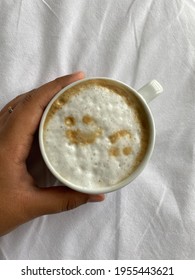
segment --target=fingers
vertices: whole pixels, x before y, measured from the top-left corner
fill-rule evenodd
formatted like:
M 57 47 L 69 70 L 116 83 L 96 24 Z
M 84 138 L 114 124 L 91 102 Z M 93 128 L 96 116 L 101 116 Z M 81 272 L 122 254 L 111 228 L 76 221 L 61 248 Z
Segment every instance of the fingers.
M 54 96 L 58 92 L 63 88 L 68 85 L 80 79 L 84 78 L 83 72 L 80 72 L 66 76 L 61 77 L 54 80 L 24 95 L 22 100 L 15 109 L 14 112 L 16 121 L 17 129 L 20 129 L 20 131 L 28 132 L 33 134 L 36 129 L 42 115 L 43 111 L 49 102 Z M 17 120 L 22 120 L 20 121 Z
M 63 88 L 71 83 L 84 78 L 83 72 L 77 72 L 77 73 L 66 76 L 61 77 L 25 94 L 21 95 L 23 96 L 17 99 L 21 102 L 15 103 L 8 103 L 13 104 L 5 107 L 4 111 L 4 115 L 9 106 L 13 106 L 15 104 L 15 107 L 12 113 L 6 112 L 9 116 L 9 121 L 7 124 L 6 142 L 10 145 L 15 147 L 18 144 L 25 149 L 25 153 L 23 153 L 23 158 L 20 160 L 24 160 L 27 158 L 31 144 L 32 144 L 33 136 L 38 127 L 41 117 L 45 108 L 54 95 L 58 92 Z
M 39 216 L 47 214 L 52 214 L 56 213 L 70 210 L 88 202 L 99 202 L 104 200 L 104 195 L 100 194 L 101 195 L 93 195 L 77 192 L 65 187 L 50 187 L 52 188 L 41 189 L 37 189 L 34 195 L 31 200 L 31 205 L 32 212 L 31 216 Z

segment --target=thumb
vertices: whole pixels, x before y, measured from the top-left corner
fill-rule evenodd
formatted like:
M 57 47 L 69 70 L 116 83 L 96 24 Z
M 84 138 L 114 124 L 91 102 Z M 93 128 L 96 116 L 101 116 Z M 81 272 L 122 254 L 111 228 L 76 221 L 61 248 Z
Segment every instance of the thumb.
M 37 189 L 33 197 L 31 206 L 32 216 L 36 216 L 36 217 L 47 214 L 52 214 L 56 213 L 70 210 L 88 202 L 99 202 L 104 200 L 104 195 L 100 194 L 98 195 L 94 195 L 83 193 L 78 192 L 65 187 L 52 187 L 48 188 L 45 188 Z

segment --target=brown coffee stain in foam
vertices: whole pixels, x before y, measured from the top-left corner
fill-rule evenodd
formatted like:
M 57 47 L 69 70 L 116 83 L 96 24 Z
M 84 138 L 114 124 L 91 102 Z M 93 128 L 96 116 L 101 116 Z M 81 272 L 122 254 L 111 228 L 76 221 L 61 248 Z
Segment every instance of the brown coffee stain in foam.
M 97 126 L 96 123 L 95 119 L 92 116 L 88 115 L 84 115 L 82 119 L 82 122 L 86 125 L 86 129 L 85 130 L 75 129 L 69 129 L 65 131 L 65 134 L 66 136 L 72 144 L 81 145 L 86 145 L 94 143 L 98 137 L 100 137 L 102 134 L 102 129 Z M 72 116 L 67 116 L 65 119 L 65 125 L 69 127 L 77 125 L 76 124 L 76 119 Z
M 123 154 L 127 156 L 131 154 L 132 152 L 132 148 L 129 146 L 125 147 L 123 149 Z
M 111 147 L 108 151 L 109 155 L 115 157 L 117 157 L 123 155 L 127 156 L 131 154 L 132 152 L 132 148 L 130 146 L 126 146 L 128 147 L 123 147 L 125 148 L 121 149 L 118 147 Z
M 71 127 L 69 126 L 74 126 L 76 123 L 76 121 L 74 117 L 73 116 L 69 116 L 67 117 L 66 117 L 64 121 L 65 125 Z
M 125 130 L 119 130 L 112 134 L 108 137 L 110 141 L 113 145 L 117 143 L 120 139 L 121 138 L 126 137 L 126 136 L 130 139 L 132 138 L 131 133 L 127 130 L 123 129 Z M 109 152 L 109 155 L 114 156 L 116 157 L 121 155 L 121 153 L 126 156 L 127 156 L 132 153 L 132 148 L 129 146 L 124 147 L 123 149 L 119 149 L 119 147 L 114 146 L 110 148 L 108 152 Z
M 94 143 L 98 136 L 99 137 L 100 137 L 102 133 L 102 130 L 99 128 L 96 129 L 96 130 L 92 132 L 87 132 L 79 130 L 81 129 L 71 130 L 66 130 L 65 135 L 66 133 L 66 136 L 72 144 L 81 145 L 86 145 Z
M 120 138 L 127 136 L 130 138 L 131 138 L 131 133 L 129 131 L 125 130 L 120 130 L 114 133 L 109 136 L 109 139 L 112 144 L 117 143 L 115 142 L 119 141 Z
M 111 147 L 108 151 L 110 156 L 118 157 L 120 154 L 120 149 L 117 147 Z
M 87 125 L 92 124 L 90 123 L 94 123 L 94 121 L 93 117 L 92 117 L 89 115 L 84 115 L 82 119 L 83 123 Z

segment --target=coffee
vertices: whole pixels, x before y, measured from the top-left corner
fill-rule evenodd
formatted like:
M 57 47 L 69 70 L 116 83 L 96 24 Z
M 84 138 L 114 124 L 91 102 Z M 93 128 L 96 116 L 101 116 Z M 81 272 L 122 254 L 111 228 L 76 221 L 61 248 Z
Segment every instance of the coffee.
M 63 178 L 72 185 L 80 186 L 83 189 L 103 188 L 115 185 L 126 179 L 129 175 L 133 173 L 143 160 L 148 147 L 150 132 L 148 117 L 142 102 L 129 88 L 112 80 L 106 80 L 100 79 L 84 80 L 67 89 L 59 96 L 54 101 L 46 115 L 43 128 L 43 139 L 45 154 L 51 165 L 53 170 Z

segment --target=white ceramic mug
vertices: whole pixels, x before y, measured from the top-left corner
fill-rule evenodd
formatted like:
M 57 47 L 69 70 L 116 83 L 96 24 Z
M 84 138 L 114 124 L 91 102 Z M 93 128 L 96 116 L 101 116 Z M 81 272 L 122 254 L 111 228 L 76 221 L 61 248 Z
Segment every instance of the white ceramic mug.
M 153 80 L 147 84 L 137 91 L 129 86 L 119 81 L 103 77 L 89 78 L 75 82 L 76 83 L 71 84 L 63 89 L 58 93 L 56 95 L 50 102 L 44 112 L 40 123 L 39 132 L 39 139 L 40 149 L 44 160 L 47 166 L 51 172 L 60 182 L 69 187 L 77 191 L 82 192 L 96 194 L 101 193 L 105 193 L 115 191 L 127 185 L 131 182 L 141 173 L 148 162 L 150 158 L 154 148 L 155 140 L 155 126 L 153 117 L 150 109 L 148 103 L 162 92 L 163 90 L 162 86 L 155 80 Z M 95 80 L 100 79 L 104 81 L 113 81 L 119 85 L 124 87 L 127 89 L 137 97 L 144 108 L 147 115 L 148 120 L 149 124 L 149 141 L 147 150 L 143 159 L 139 165 L 132 174 L 128 176 L 123 180 L 111 186 L 100 187 L 90 188 L 86 188 L 81 185 L 73 183 L 62 176 L 58 173 L 52 165 L 47 156 L 45 149 L 44 140 L 43 141 L 44 124 L 48 113 L 52 105 L 57 98 L 63 93 L 69 89 L 73 88 L 76 85 L 85 81 Z M 77 168 L 77 166 L 74 167 Z

